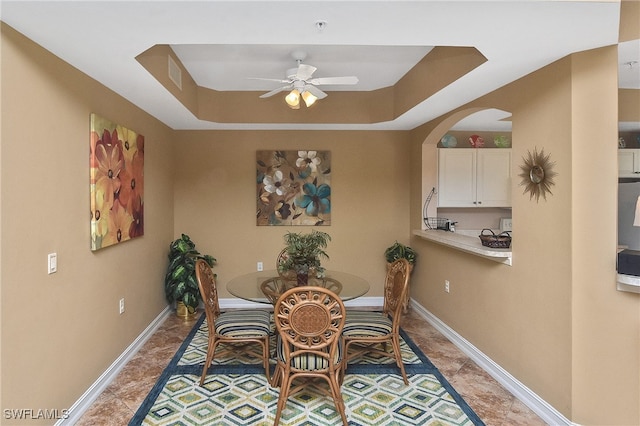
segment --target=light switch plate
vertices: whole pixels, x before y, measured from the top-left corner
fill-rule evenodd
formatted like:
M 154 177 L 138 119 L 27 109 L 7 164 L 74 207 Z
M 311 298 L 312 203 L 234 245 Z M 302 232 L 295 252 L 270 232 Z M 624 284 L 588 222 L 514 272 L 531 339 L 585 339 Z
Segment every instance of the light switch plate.
M 51 274 L 57 272 L 57 253 L 52 253 L 48 254 L 48 274 Z
M 500 221 L 500 228 L 501 232 L 508 231 L 512 231 L 512 218 L 501 218 Z

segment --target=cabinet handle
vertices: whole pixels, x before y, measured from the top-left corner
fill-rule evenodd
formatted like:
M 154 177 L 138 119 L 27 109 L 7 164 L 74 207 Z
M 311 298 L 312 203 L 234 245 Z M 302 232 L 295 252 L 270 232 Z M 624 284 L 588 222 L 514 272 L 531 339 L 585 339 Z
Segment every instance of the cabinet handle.
M 482 204 L 481 200 L 480 202 L 479 200 L 478 204 Z

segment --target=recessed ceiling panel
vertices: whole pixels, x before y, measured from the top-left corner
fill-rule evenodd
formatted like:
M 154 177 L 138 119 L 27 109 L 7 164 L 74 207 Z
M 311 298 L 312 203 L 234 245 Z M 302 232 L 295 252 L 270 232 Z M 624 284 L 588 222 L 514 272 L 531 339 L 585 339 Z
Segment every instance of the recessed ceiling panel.
M 425 56 L 433 48 L 428 46 L 395 46 L 279 45 L 223 45 L 183 44 L 170 46 L 189 73 L 199 86 L 221 91 L 268 91 L 277 87 L 278 83 L 254 80 L 250 78 L 263 78 L 278 79 L 286 77 L 286 71 L 297 66 L 292 52 L 303 52 L 307 55 L 302 62 L 318 68 L 313 77 L 357 76 L 360 82 L 354 86 L 323 86 L 328 90 L 369 91 L 393 85 Z

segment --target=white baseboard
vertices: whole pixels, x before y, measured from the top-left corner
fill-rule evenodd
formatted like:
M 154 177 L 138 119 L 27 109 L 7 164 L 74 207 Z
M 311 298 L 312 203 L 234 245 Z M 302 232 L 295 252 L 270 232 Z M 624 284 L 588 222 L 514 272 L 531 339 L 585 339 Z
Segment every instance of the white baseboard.
M 62 419 L 55 423 L 56 426 L 74 425 L 82 416 L 91 405 L 117 375 L 130 359 L 139 351 L 142 346 L 155 332 L 173 310 L 170 306 L 167 306 L 124 351 L 109 367 L 69 409 L 67 413 L 69 415 L 64 419 Z
M 412 308 L 421 316 L 484 370 L 517 398 L 526 405 L 549 425 L 558 425 L 577 426 L 565 417 L 558 411 L 523 384 L 456 332 L 429 311 L 417 303 L 412 298 L 411 303 Z

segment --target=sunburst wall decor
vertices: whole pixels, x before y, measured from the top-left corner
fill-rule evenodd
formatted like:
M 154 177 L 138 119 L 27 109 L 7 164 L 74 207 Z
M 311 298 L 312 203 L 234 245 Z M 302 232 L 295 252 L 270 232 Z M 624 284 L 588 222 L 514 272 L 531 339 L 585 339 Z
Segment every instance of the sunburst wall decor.
M 529 150 L 526 158 L 523 157 L 524 164 L 520 165 L 521 173 L 517 176 L 521 177 L 521 181 L 520 186 L 525 186 L 523 194 L 529 193 L 531 199 L 535 197 L 537 203 L 541 195 L 546 200 L 546 193 L 552 194 L 550 187 L 555 185 L 554 178 L 558 174 L 552 170 L 556 162 L 550 162 L 550 154 L 545 154 L 543 149 L 539 152 L 535 147 L 533 153 Z

